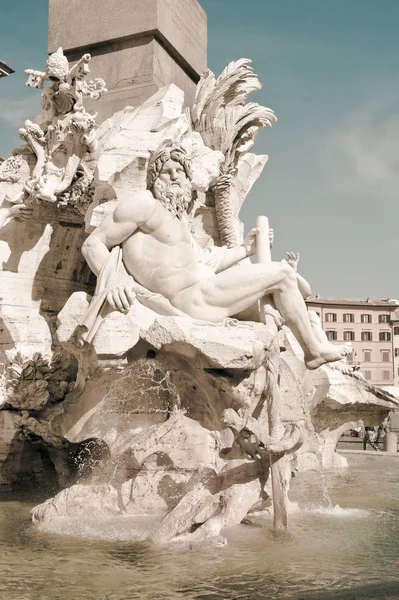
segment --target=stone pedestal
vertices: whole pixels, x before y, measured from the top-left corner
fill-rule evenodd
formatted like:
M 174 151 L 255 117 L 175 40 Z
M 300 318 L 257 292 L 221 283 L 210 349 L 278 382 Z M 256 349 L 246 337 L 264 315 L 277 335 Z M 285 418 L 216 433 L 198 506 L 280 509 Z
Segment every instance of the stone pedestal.
M 384 441 L 383 447 L 384 451 L 391 453 L 396 453 L 397 451 L 398 435 L 394 432 L 387 432 L 385 436 Z
M 207 16 L 197 0 L 84 0 L 67 0 L 49 0 L 49 34 L 48 47 L 50 54 L 61 46 L 69 61 L 77 61 L 85 52 L 92 55 L 90 66 L 92 76 L 105 78 L 108 91 L 101 99 L 91 106 L 89 101 L 85 103 L 89 111 L 98 111 L 97 122 L 101 122 L 126 106 L 138 106 L 163 86 L 173 83 L 185 91 L 185 104 L 192 104 L 195 93 L 196 84 L 207 65 Z

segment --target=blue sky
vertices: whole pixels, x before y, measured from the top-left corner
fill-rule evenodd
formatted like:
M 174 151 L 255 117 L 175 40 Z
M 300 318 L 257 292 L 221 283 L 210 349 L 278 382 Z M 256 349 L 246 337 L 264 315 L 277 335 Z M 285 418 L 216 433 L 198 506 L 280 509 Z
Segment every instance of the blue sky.
M 273 253 L 275 260 L 282 258 L 287 250 L 301 252 L 300 271 L 311 281 L 313 293 L 331 297 L 399 297 L 399 234 L 398 230 L 399 198 L 399 38 L 397 31 L 399 4 L 397 0 L 205 0 L 200 1 L 208 15 L 208 66 L 217 74 L 232 60 L 244 57 L 251 58 L 263 85 L 263 90 L 251 95 L 251 99 L 274 109 L 279 120 L 272 130 L 261 131 L 257 139 L 256 152 L 269 154 L 269 162 L 242 209 L 241 215 L 247 230 L 253 225 L 258 214 L 267 214 L 275 230 L 276 241 Z M 0 155 L 6 156 L 19 141 L 16 132 L 26 118 L 33 116 L 40 103 L 40 94 L 25 87 L 24 68 L 42 68 L 46 59 L 47 39 L 47 0 L 2 0 L 0 31 L 0 59 L 10 64 L 18 73 L 0 81 Z

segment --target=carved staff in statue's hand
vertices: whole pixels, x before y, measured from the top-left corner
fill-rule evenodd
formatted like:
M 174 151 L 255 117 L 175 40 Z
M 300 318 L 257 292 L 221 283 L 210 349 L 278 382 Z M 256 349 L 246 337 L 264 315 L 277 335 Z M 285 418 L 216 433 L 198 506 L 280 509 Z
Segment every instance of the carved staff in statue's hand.
M 274 316 L 268 312 L 267 308 L 271 301 L 266 295 L 259 303 L 260 317 L 274 337 L 266 364 L 267 378 L 267 385 L 266 392 L 269 432 L 271 440 L 277 441 L 283 428 L 280 413 L 280 391 L 278 382 L 279 360 L 279 352 L 278 329 Z M 287 499 L 283 487 L 285 473 L 281 460 L 274 463 L 270 455 L 273 501 L 274 523 L 274 529 L 288 528 L 288 522 Z M 274 236 L 270 231 L 268 218 L 260 215 L 257 219 L 257 254 L 258 262 L 264 264 L 271 262 L 271 247 Z

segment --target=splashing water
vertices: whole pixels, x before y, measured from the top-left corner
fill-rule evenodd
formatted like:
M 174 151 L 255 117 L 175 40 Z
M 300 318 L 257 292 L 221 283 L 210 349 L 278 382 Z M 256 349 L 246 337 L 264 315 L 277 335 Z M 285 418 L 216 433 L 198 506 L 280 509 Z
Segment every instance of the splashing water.
M 310 512 L 316 514 L 341 518 L 366 518 L 371 515 L 371 511 L 355 508 L 343 508 L 337 504 L 334 506 L 331 505 L 327 507 L 318 507 L 303 509 L 307 512 Z
M 397 475 L 398 459 L 356 455 L 349 458 L 351 468 L 325 471 L 326 484 L 333 493 L 334 504 L 332 508 L 321 506 L 322 498 L 319 472 L 300 473 L 291 481 L 290 500 L 299 503 L 301 509 L 291 516 L 291 536 L 277 536 L 273 534 L 271 520 L 260 522 L 257 527 L 241 525 L 223 533 L 229 541 L 227 547 L 217 548 L 206 546 L 154 546 L 136 537 L 152 524 L 143 519 L 138 524 L 128 517 L 115 522 L 111 519 L 77 525 L 78 531 L 69 530 L 70 534 L 84 534 L 84 538 L 63 535 L 70 524 L 64 523 L 65 529 L 57 534 L 41 531 L 30 523 L 29 509 L 39 501 L 4 497 L 0 505 L 0 598 L 10 600 L 32 600 L 47 598 L 53 600 L 178 600 L 234 600 L 299 600 L 326 600 L 337 599 L 366 600 L 398 597 L 399 587 L 398 563 L 399 559 L 399 479 Z
M 301 405 L 304 413 L 306 415 L 309 426 L 309 433 L 314 445 L 317 450 L 315 454 L 318 460 L 319 464 L 319 470 L 320 480 L 322 491 L 322 496 L 324 504 L 326 504 L 328 508 L 333 508 L 333 503 L 329 492 L 328 485 L 324 469 L 323 458 L 322 453 L 320 449 L 320 442 L 314 429 L 312 424 L 312 420 L 310 415 L 309 408 L 308 399 L 304 397 L 301 401 Z
M 318 458 L 319 456 L 320 466 L 320 480 L 322 488 L 322 495 L 324 503 L 327 504 L 327 509 L 332 509 L 333 505 L 331 497 L 329 492 L 327 480 L 323 465 L 322 458 L 321 454 L 317 453 Z

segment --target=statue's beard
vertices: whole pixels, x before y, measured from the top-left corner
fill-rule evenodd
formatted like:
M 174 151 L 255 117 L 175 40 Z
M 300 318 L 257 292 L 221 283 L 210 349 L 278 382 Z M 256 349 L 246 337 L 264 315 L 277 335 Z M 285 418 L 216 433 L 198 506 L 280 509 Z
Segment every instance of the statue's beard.
M 192 187 L 189 179 L 179 185 L 179 186 L 167 183 L 158 178 L 155 182 L 153 188 L 153 193 L 156 199 L 174 216 L 180 219 L 186 214 L 192 199 L 191 192 Z

